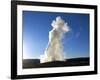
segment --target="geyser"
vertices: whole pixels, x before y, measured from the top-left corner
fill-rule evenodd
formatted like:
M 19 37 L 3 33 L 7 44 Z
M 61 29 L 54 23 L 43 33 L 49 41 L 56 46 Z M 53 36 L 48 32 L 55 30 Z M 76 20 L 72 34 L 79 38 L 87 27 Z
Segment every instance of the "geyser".
M 60 16 L 57 16 L 55 21 L 54 19 L 51 24 L 52 28 L 53 27 L 51 31 L 49 33 L 49 37 L 48 46 L 46 48 L 44 53 L 41 57 L 40 62 L 42 63 L 56 61 L 65 61 L 63 53 L 64 53 L 63 48 L 62 42 L 62 38 L 64 34 L 65 33 L 69 31 L 70 31 L 68 24 L 67 26 L 67 22 L 65 22 Z

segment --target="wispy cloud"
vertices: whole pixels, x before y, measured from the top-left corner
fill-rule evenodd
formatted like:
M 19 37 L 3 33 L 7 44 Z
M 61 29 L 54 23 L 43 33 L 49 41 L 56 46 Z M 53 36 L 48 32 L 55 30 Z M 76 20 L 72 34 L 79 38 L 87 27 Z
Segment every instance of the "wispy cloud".
M 75 37 L 77 38 L 81 35 L 82 27 L 79 27 L 79 31 L 76 33 Z
M 77 39 L 79 37 L 81 32 L 77 32 L 75 36 Z

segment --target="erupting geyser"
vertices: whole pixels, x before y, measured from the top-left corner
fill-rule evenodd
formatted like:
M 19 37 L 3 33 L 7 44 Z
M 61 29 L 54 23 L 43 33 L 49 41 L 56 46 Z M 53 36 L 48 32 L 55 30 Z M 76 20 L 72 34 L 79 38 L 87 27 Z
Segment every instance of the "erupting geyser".
M 49 40 L 47 48 L 45 50 L 44 55 L 41 56 L 40 62 L 42 63 L 54 61 L 65 61 L 63 53 L 64 53 L 63 49 L 62 40 L 63 34 L 69 31 L 70 31 L 69 27 L 65 21 L 59 16 L 55 18 L 57 19 L 52 21 L 51 25 L 53 28 L 49 33 Z

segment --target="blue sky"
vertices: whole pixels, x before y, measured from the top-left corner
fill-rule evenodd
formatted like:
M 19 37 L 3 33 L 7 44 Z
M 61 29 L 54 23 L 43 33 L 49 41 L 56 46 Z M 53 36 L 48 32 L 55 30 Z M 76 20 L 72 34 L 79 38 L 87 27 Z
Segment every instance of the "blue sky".
M 52 29 L 51 24 L 53 19 L 54 20 L 57 16 L 61 16 L 68 24 L 71 29 L 71 31 L 65 34 L 64 33 L 64 37 L 62 41 L 64 48 L 64 55 L 66 58 L 70 58 L 85 57 L 89 57 L 89 14 L 75 13 L 68 13 L 52 12 L 42 12 L 36 11 L 38 12 L 34 11 L 23 11 L 23 58 L 39 58 L 40 56 L 40 55 L 44 54 L 45 48 L 47 47 L 48 39 L 48 34 L 51 29 Z

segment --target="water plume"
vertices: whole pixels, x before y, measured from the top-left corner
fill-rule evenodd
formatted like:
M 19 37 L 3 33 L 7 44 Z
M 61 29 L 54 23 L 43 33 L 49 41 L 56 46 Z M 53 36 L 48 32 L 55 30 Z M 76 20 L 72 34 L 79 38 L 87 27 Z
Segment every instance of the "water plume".
M 65 32 L 66 33 L 70 31 L 69 25 L 68 27 L 67 21 L 66 23 L 60 16 L 57 16 L 55 20 L 52 21 L 51 26 L 52 26 L 52 30 L 50 31 L 49 32 L 49 38 L 48 45 L 45 50 L 43 55 L 41 57 L 40 62 L 42 63 L 54 61 L 65 61 L 64 54 L 63 56 L 64 50 L 63 52 L 62 38 Z

